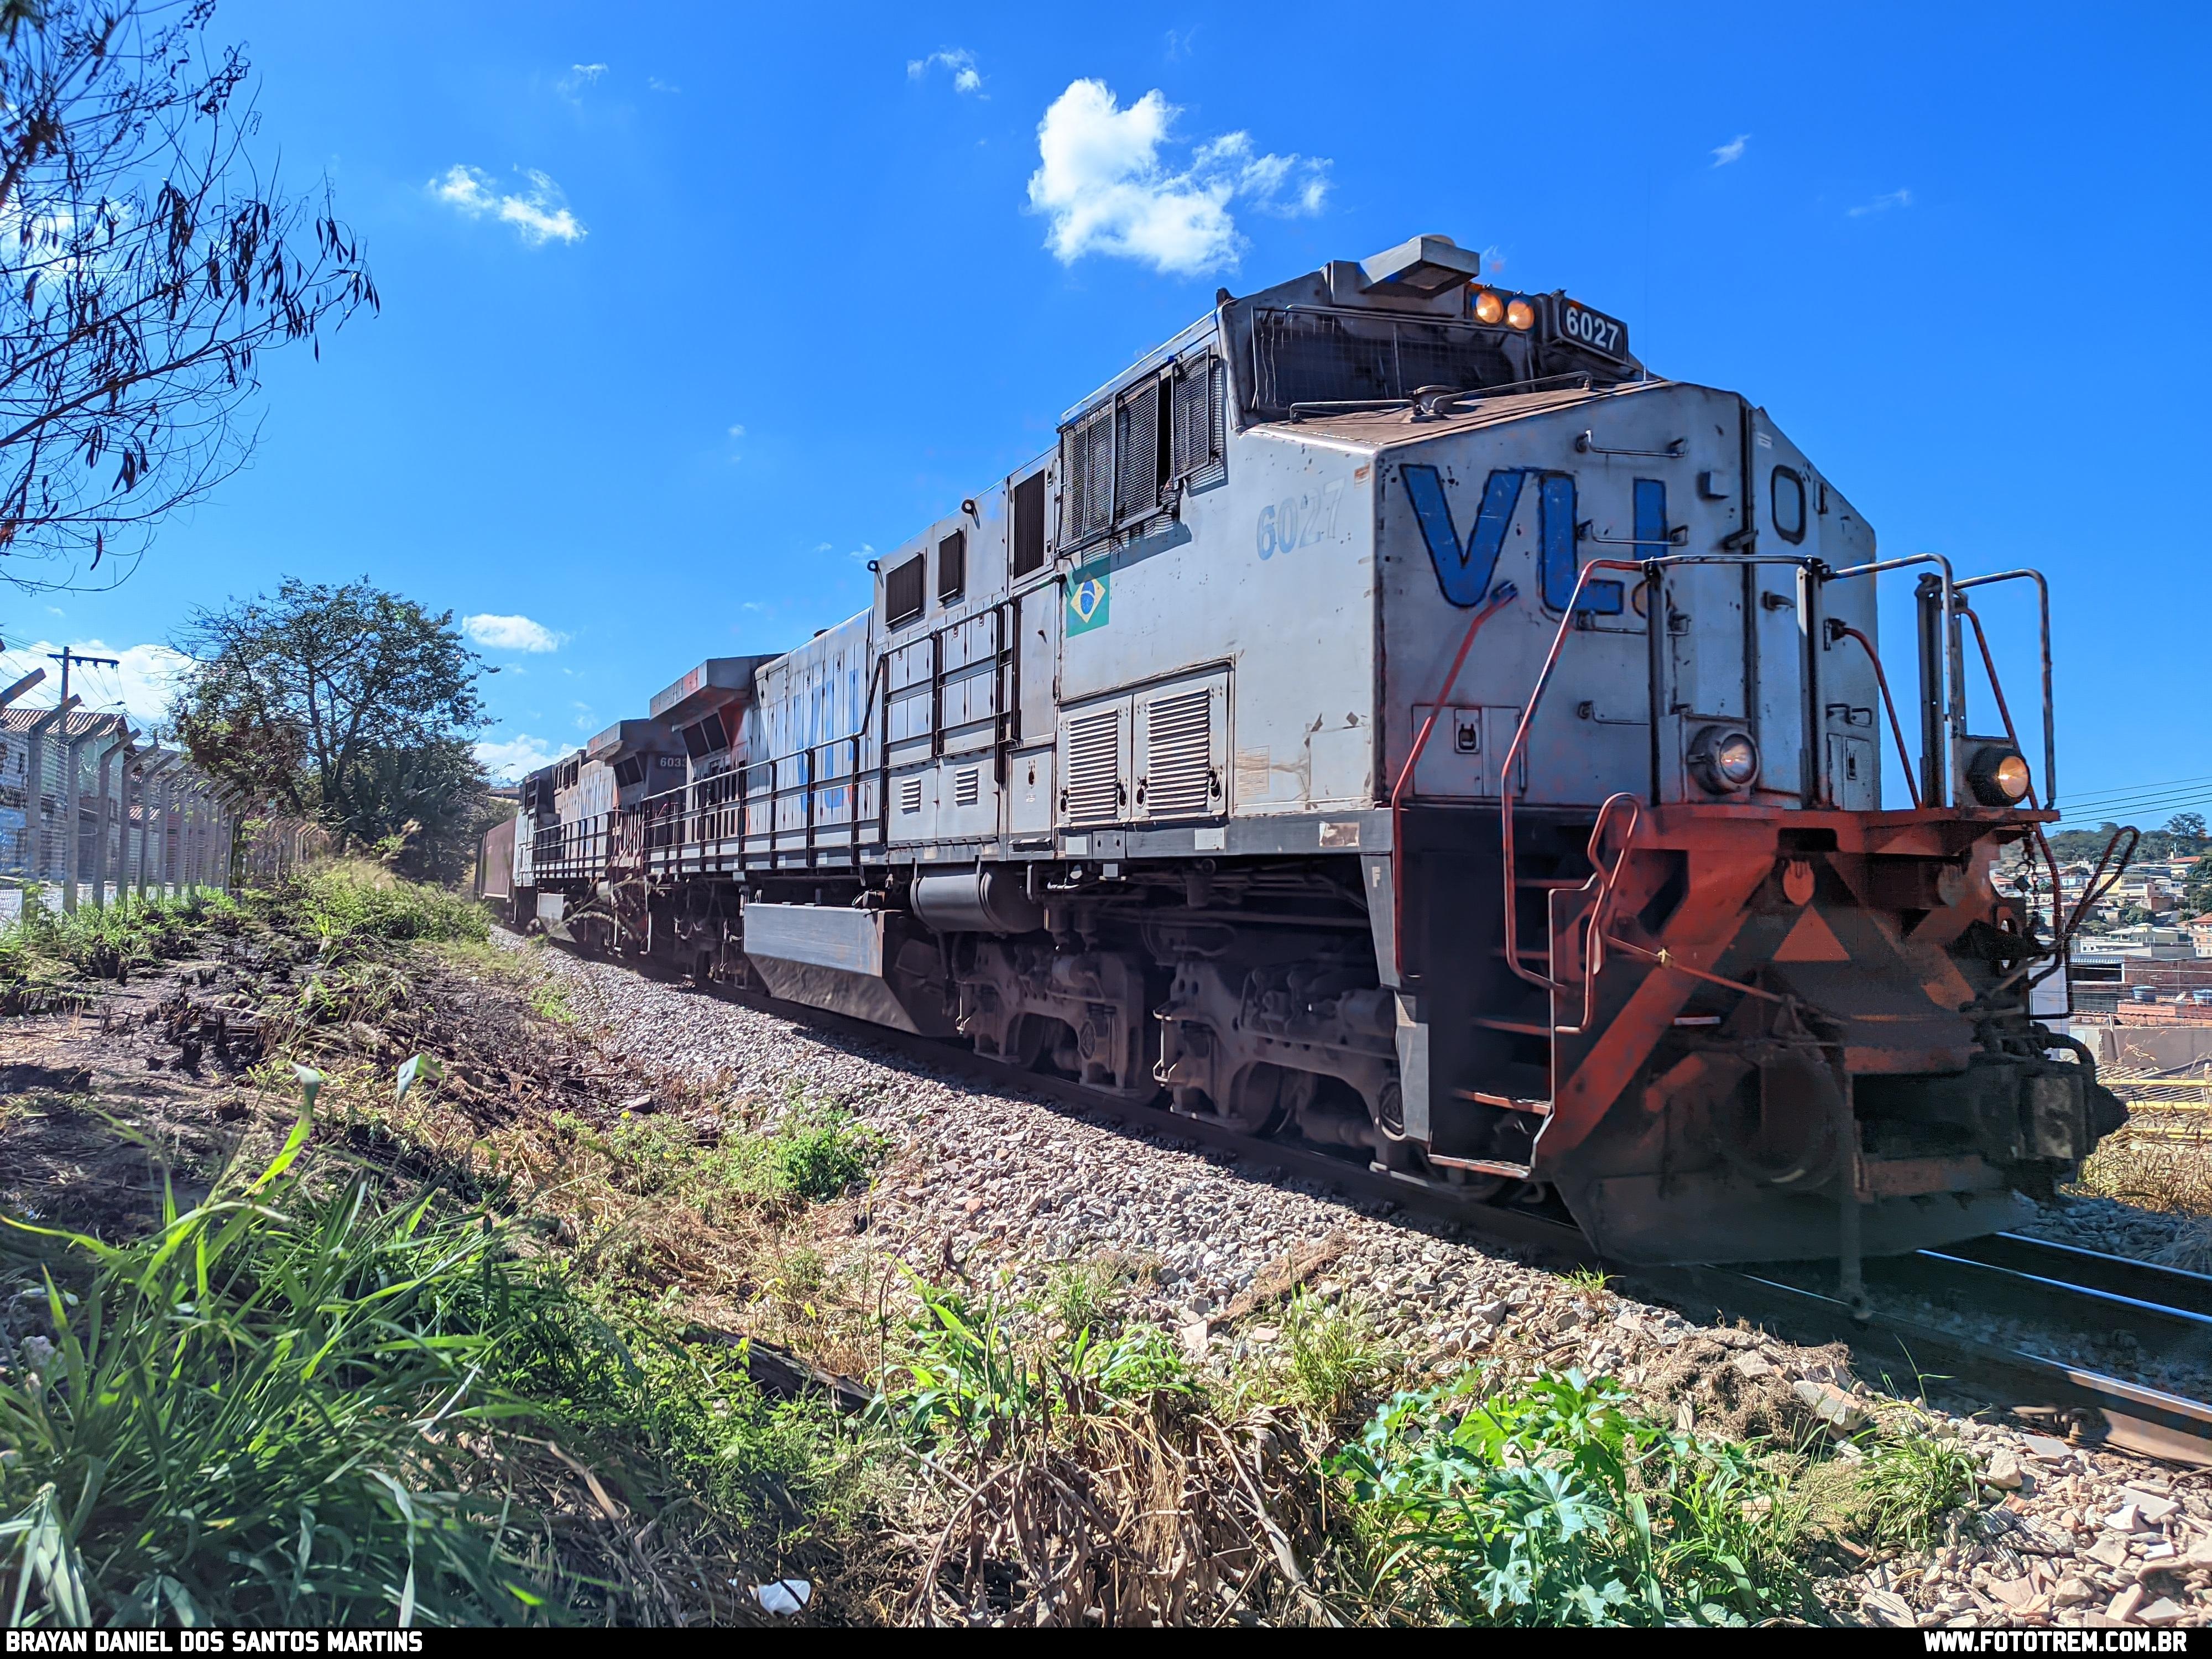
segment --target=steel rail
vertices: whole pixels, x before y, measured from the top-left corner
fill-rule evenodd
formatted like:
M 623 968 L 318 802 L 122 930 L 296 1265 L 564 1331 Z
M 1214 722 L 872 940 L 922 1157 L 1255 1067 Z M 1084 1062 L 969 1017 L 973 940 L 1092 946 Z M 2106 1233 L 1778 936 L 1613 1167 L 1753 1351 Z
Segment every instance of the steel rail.
M 1310 1182 L 1382 1214 L 1401 1209 L 1547 1267 L 1607 1267 L 1647 1297 L 1692 1316 L 1751 1317 L 1806 1343 L 1848 1342 L 1868 1375 L 1945 1382 L 2004 1408 L 2030 1413 L 2087 1411 L 2087 1433 L 2123 1450 L 2212 1468 L 2212 1404 L 2020 1348 L 1979 1340 L 1878 1305 L 1862 1317 L 1836 1296 L 1793 1281 L 1804 1265 L 1641 1266 L 1607 1261 L 1562 1212 L 1531 1206 L 1486 1202 L 1442 1183 L 1375 1169 L 1310 1148 L 1264 1139 L 1143 1102 L 1103 1098 L 1071 1080 L 1035 1072 L 933 1038 L 719 985 L 709 994 L 817 1032 L 869 1046 L 1092 1122 L 1200 1147 L 1257 1178 Z M 2085 1328 L 2153 1328 L 2188 1340 L 2202 1329 L 2204 1352 L 2212 1354 L 2212 1278 L 2002 1233 L 1902 1258 L 1874 1258 L 1879 1279 L 1920 1274 L 1921 1287 L 1948 1288 L 1972 1275 L 1976 1299 L 1986 1305 L 1991 1285 L 2016 1280 L 2044 1322 L 2063 1325 L 2064 1308 Z M 672 967 L 597 958 L 664 981 L 682 979 Z

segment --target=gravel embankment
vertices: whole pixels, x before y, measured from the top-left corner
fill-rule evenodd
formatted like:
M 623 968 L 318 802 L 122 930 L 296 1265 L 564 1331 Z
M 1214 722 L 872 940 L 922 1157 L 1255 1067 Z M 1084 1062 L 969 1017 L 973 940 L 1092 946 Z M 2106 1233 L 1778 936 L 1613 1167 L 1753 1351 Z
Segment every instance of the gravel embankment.
M 2053 1242 L 2130 1259 L 2177 1265 L 2201 1273 L 2212 1258 L 2212 1235 L 2203 1219 L 2140 1209 L 2104 1197 L 2063 1197 L 2039 1206 L 2036 1218 L 2020 1231 Z
M 1820 1418 L 1855 1429 L 1884 1397 L 1852 1375 L 1843 1347 L 1798 1348 L 1749 1330 L 1709 1327 L 1609 1293 L 1597 1298 L 1475 1244 L 1364 1213 L 1341 1200 L 1250 1179 L 1214 1162 L 932 1072 L 903 1054 L 819 1037 L 791 1022 L 598 962 L 550 956 L 570 1005 L 609 1050 L 640 1069 L 775 1098 L 796 1085 L 841 1099 L 899 1149 L 871 1203 L 870 1237 L 927 1273 L 950 1256 L 977 1280 L 999 1273 L 1018 1291 L 1038 1286 L 1054 1265 L 1109 1253 L 1158 1267 L 1133 1287 L 1133 1312 L 1177 1329 L 1188 1347 L 1217 1353 L 1276 1340 L 1264 1307 L 1240 1318 L 1236 1297 L 1285 1257 L 1327 1257 L 1311 1278 L 1316 1294 L 1357 1298 L 1388 1337 L 1438 1365 L 1502 1353 L 1612 1374 L 1678 1425 L 1793 1439 Z M 2197 1625 L 2212 1621 L 2212 1477 L 1936 1412 L 1936 1433 L 1959 1437 L 1987 1470 L 1982 1534 L 1921 1558 L 1875 1564 L 1833 1589 L 1837 1613 L 1869 1623 L 1908 1625 Z

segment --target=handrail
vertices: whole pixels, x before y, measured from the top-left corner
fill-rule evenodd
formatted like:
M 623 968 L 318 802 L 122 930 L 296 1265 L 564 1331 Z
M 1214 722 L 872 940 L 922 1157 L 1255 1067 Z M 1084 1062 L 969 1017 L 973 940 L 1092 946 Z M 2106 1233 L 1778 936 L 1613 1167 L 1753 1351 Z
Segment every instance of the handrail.
M 1938 768 L 1934 763 L 1939 757 L 1923 752 L 1923 787 L 1917 798 L 1920 805 L 1953 805 L 1951 750 L 1963 716 L 1964 687 L 1960 665 L 1953 660 L 1954 611 L 1957 586 L 1954 568 L 1946 556 L 1927 551 L 1827 572 L 1820 576 L 1823 584 L 1929 563 L 1940 568 L 1937 648 L 1942 666 L 1937 708 L 1943 737 Z M 1923 723 L 1923 751 L 1929 748 L 1929 732 Z M 1923 677 L 1923 699 L 1927 690 Z
M 1478 630 L 1518 595 L 1514 583 L 1501 583 L 1471 619 L 1442 686 L 1431 702 L 1430 714 L 1416 738 L 1394 786 L 1389 802 L 1392 821 L 1391 857 L 1394 965 L 1401 984 L 1404 977 L 1402 848 L 1402 807 L 1404 793 L 1432 732 L 1438 715 L 1457 679 Z
M 1586 853 L 1595 872 L 1585 890 L 1595 889 L 1584 923 L 1583 1005 L 1580 1016 L 1575 1026 L 1553 1026 L 1555 1036 L 1579 1035 L 1588 1028 L 1595 1007 L 1595 983 L 1604 964 L 1604 947 L 1612 937 L 1605 931 L 1606 914 L 1632 847 L 1642 814 L 1642 803 L 1632 794 L 1621 791 L 1608 798 L 1601 806 L 1587 843 Z M 1628 822 L 1620 836 L 1619 851 L 1609 865 L 1601 860 L 1603 837 L 1617 805 L 1626 803 Z
M 1860 630 L 1837 619 L 1831 623 L 1838 636 L 1856 640 L 1866 652 L 1876 676 L 1877 684 L 1891 726 L 1909 795 L 1917 811 L 1922 805 L 1919 787 L 1914 777 L 1912 761 L 1879 654 L 1873 642 Z
M 2041 669 L 2045 760 L 2042 792 L 2045 807 L 2056 811 L 2057 803 L 2055 769 L 2055 713 L 2049 588 L 2043 573 L 2027 567 L 1968 579 L 1955 585 L 1960 591 L 2016 580 L 2033 580 L 2039 592 Z M 1993 669 L 1990 677 L 1993 690 L 1997 688 Z M 1996 694 L 2002 703 L 2002 690 Z
M 1549 977 L 1522 967 L 1517 951 L 1517 916 L 1513 780 L 1537 708 L 1554 672 L 1567 635 L 1576 624 L 1580 600 L 1591 571 L 1607 570 L 1642 574 L 1650 592 L 1645 618 L 1653 667 L 1649 708 L 1654 754 L 1653 805 L 1659 805 L 1656 752 L 1660 717 L 1658 678 L 1660 659 L 1668 637 L 1662 572 L 1676 566 L 1783 564 L 1809 569 L 1813 562 L 1794 556 L 1741 556 L 1686 554 L 1637 561 L 1595 558 L 1583 562 L 1505 757 L 1501 776 L 1500 796 L 1505 962 L 1510 970 L 1526 981 L 1553 993 L 1567 989 Z
M 1503 908 L 1504 959 L 1507 968 L 1517 976 L 1553 994 L 1565 989 L 1548 975 L 1523 968 L 1519 959 L 1516 933 L 1517 891 L 1514 829 L 1516 769 L 1532 720 L 1558 663 L 1567 635 L 1575 625 L 1579 602 L 1592 572 L 1608 569 L 1629 573 L 1643 572 L 1656 588 L 1658 580 L 1656 570 L 1646 568 L 1668 562 L 1663 559 L 1642 562 L 1610 559 L 1595 559 L 1584 562 L 1503 763 L 1500 776 L 1500 799 L 1504 905 Z M 1662 635 L 1666 621 L 1656 607 L 1646 617 L 1647 628 Z M 1651 713 L 1656 725 L 1657 710 Z

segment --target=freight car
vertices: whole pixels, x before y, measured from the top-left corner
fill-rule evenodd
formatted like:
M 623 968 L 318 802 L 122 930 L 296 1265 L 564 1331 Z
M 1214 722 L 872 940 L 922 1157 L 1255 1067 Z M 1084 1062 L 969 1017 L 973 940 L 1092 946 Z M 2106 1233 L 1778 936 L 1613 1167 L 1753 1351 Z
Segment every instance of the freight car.
M 1065 1075 L 1103 1102 L 1150 1102 L 1260 1138 L 1291 1138 L 1486 1203 L 1562 1205 L 1605 1253 L 1646 1262 L 1832 1255 L 1908 1250 L 2006 1227 L 2124 1118 L 2087 1054 L 2030 1007 L 2062 988 L 2069 916 L 1998 890 L 2000 851 L 2047 853 L 2041 827 L 2055 817 L 2046 595 L 2036 748 L 2015 730 L 1972 599 L 2027 570 L 1962 579 L 1937 555 L 1881 558 L 1871 526 L 1763 410 L 1738 394 L 1650 374 L 1619 320 L 1572 298 L 1483 284 L 1475 255 L 1426 235 L 1216 307 L 1068 411 L 1054 448 L 975 494 L 878 562 L 872 606 L 785 655 L 708 660 L 588 745 L 525 781 L 510 902 L 518 924 Z M 1875 597 L 1879 575 L 1917 581 L 1905 673 L 1882 659 Z M 1883 738 L 1894 737 L 1909 805 L 1884 804 Z

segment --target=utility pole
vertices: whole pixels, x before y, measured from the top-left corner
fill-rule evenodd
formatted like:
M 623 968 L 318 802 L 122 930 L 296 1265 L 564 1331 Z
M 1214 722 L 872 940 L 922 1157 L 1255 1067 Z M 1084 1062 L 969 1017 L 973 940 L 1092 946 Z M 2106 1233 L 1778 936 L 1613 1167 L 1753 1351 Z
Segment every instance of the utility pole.
M 61 665 L 59 700 L 65 704 L 69 696 L 70 672 L 72 665 L 120 666 L 119 659 L 80 654 L 65 647 L 59 653 L 49 653 L 50 659 L 58 661 Z

